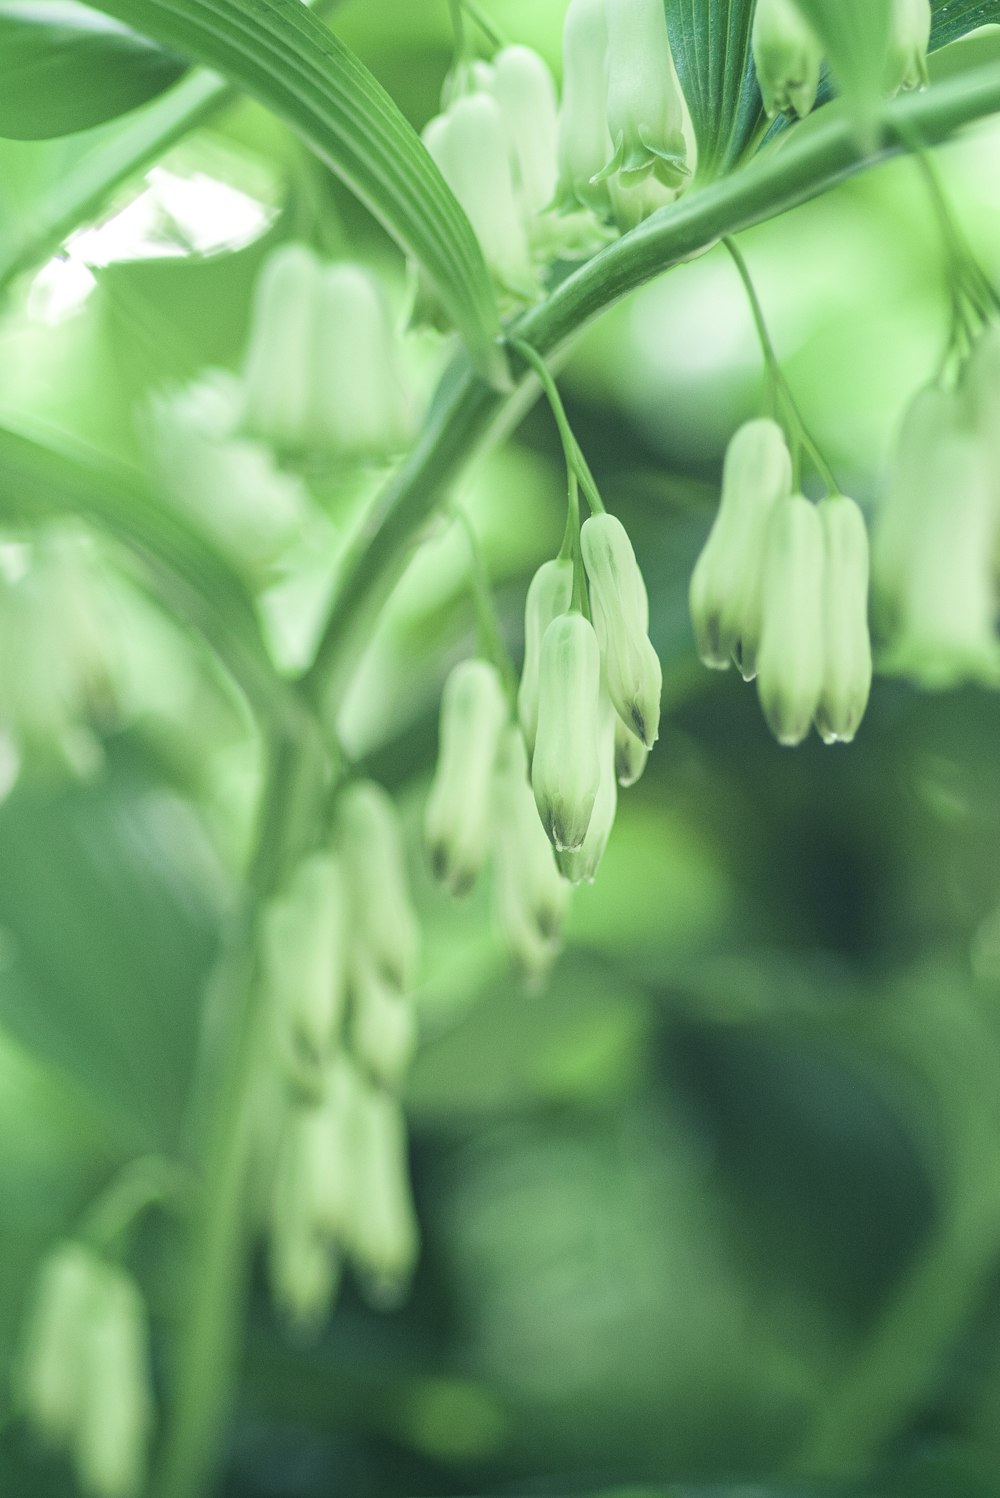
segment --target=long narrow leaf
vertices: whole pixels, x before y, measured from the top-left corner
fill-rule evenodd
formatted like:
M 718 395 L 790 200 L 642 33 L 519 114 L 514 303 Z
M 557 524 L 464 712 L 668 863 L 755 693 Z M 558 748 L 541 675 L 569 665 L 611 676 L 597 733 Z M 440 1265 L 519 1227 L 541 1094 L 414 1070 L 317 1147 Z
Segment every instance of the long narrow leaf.
M 0 135 L 21 139 L 43 139 L 73 133 L 114 118 L 148 101 L 175 83 L 184 70 L 184 63 L 118 24 L 71 0 L 11 0 L 0 8 Z
M 94 0 L 97 8 L 138 29 L 161 45 L 216 70 L 282 118 L 338 174 L 430 276 L 481 372 L 493 381 L 503 381 L 504 365 L 496 339 L 499 329 L 495 297 L 482 254 L 466 216 L 400 110 L 360 61 L 297 0 Z

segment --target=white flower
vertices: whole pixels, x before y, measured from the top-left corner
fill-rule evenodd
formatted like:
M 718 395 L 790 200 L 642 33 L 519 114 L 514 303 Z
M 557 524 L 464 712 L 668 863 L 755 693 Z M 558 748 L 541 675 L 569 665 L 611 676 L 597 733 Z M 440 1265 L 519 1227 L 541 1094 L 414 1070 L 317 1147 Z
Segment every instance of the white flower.
M 775 504 L 768 525 L 764 560 L 762 629 L 757 666 L 757 689 L 765 717 L 776 738 L 784 745 L 796 745 L 807 736 L 821 697 L 825 658 L 822 601 L 824 562 L 824 532 L 816 507 L 801 495 L 785 497 Z
M 554 619 L 546 629 L 541 646 L 537 735 L 532 763 L 532 783 L 538 813 L 549 839 L 558 851 L 579 848 L 584 841 L 600 783 L 599 702 L 601 675 L 600 647 L 593 626 L 576 611 Z

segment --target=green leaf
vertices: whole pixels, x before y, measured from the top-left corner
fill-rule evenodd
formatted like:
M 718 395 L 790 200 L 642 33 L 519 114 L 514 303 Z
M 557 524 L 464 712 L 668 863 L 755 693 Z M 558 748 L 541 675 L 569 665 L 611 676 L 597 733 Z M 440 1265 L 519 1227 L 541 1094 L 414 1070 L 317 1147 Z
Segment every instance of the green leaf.
M 284 687 L 276 675 L 263 645 L 254 608 L 238 577 L 204 539 L 196 535 L 177 514 L 147 489 L 139 475 L 88 452 L 61 451 L 0 427 L 0 518 L 7 525 L 72 515 L 96 527 L 122 545 L 139 567 L 140 578 L 175 618 L 193 625 L 255 705 L 267 713 L 281 703 Z
M 155 781 L 140 760 L 119 743 L 100 778 L 90 784 L 68 783 L 60 787 L 22 782 L 0 808 L 0 917 L 4 959 L 0 972 L 0 1021 L 20 1042 L 58 1067 L 126 1129 L 133 1148 L 165 1147 L 175 1141 L 192 1074 L 204 986 L 217 950 L 220 891 L 191 872 L 206 867 L 206 852 L 195 819 Z
M 760 123 L 762 109 L 750 48 L 750 31 L 754 0 L 733 0 L 723 8 L 712 0 L 665 0 L 668 25 L 676 66 L 691 114 L 699 146 L 698 177 L 710 178 L 730 169 L 739 159 Z
M 0 135 L 18 139 L 42 139 L 75 133 L 114 118 L 154 98 L 177 81 L 186 65 L 126 28 L 70 0 L 6 0 L 0 7 Z
M 493 384 L 505 382 L 505 362 L 498 344 L 499 321 L 492 285 L 477 241 L 468 220 L 408 122 L 360 60 L 296 0 L 97 0 L 97 8 L 149 34 L 159 43 L 219 72 L 281 117 L 358 196 L 400 244 L 426 270 L 479 369 Z

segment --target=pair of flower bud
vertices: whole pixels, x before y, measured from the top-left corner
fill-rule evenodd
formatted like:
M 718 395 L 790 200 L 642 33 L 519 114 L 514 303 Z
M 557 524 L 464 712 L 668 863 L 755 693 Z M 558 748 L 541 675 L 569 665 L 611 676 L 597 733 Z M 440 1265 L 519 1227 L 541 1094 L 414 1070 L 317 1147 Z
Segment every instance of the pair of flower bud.
M 313 1105 L 290 1100 L 281 1126 L 269 1204 L 269 1265 L 272 1293 L 278 1310 L 299 1333 L 316 1332 L 326 1317 L 338 1289 L 343 1259 L 350 1257 L 366 1291 L 379 1302 L 395 1297 L 411 1275 L 418 1248 L 418 1234 L 409 1183 L 405 1126 L 400 1101 L 369 1081 L 346 1055 L 340 1054 L 328 1066 L 322 1097 Z
M 697 148 L 689 110 L 675 68 L 662 0 L 570 0 L 563 29 L 563 88 L 558 127 L 558 200 L 564 208 L 582 205 L 626 229 L 674 199 L 691 180 L 696 166 Z
M 415 978 L 420 933 L 409 892 L 402 833 L 393 800 L 372 781 L 354 781 L 338 797 L 332 846 L 300 860 L 285 888 L 266 910 L 263 925 L 263 970 L 290 1076 L 310 1092 L 340 1045 L 345 1026 L 350 1047 L 369 1072 L 387 1086 L 399 1086 L 416 1044 L 416 1023 L 409 992 Z
M 280 450 L 342 460 L 381 459 L 398 453 L 412 437 L 412 420 L 399 347 L 381 286 L 369 268 L 349 262 L 324 264 L 304 245 L 287 244 L 270 254 L 256 285 L 249 343 L 244 366 L 244 428 Z
M 65 1241 L 50 1253 L 40 1270 L 19 1369 L 18 1392 L 25 1414 L 47 1443 L 71 1455 L 81 1488 L 95 1498 L 137 1498 L 144 1487 L 148 1444 L 153 1420 L 146 1307 L 132 1276 L 79 1241 Z
M 497 668 L 487 661 L 477 659 L 460 662 L 449 675 L 442 695 L 438 760 L 425 814 L 425 841 L 432 872 L 456 897 L 468 893 L 492 852 L 494 856 L 494 888 L 499 923 L 515 961 L 528 976 L 541 976 L 557 953 L 568 895 L 536 813 L 528 777 L 527 756 L 520 728 L 511 723 L 507 696 Z
M 871 683 L 871 654 L 867 620 L 868 546 L 864 519 L 853 501 L 835 494 L 817 506 L 791 491 L 791 462 L 783 430 L 769 418 L 747 422 L 732 438 L 725 457 L 720 507 L 689 586 L 691 615 L 700 658 L 709 667 L 724 669 L 734 660 L 746 680 L 757 679 L 758 692 L 768 724 L 782 744 L 800 743 L 814 720 L 825 742 L 852 740 L 863 715 Z
M 810 112 L 816 100 L 824 55 L 828 55 L 842 90 L 849 95 L 874 84 L 875 91 L 893 93 L 900 89 L 927 85 L 926 59 L 931 25 L 931 0 L 823 0 L 757 0 L 752 29 L 752 52 L 766 112 L 771 117 L 782 112 L 802 117 Z
M 524 300 L 538 296 L 540 285 L 533 251 L 555 188 L 556 95 L 554 82 L 545 61 L 529 47 L 511 46 L 500 51 L 492 63 L 477 63 L 453 80 L 446 109 L 424 126 L 423 143 L 469 219 L 490 270 L 499 286 L 511 297 Z
M 603 513 L 590 516 L 581 529 L 580 544 L 593 623 L 571 607 L 574 566 L 563 558 L 544 565 L 531 584 L 526 604 L 525 660 L 518 700 L 519 714 L 532 755 L 531 774 L 538 814 L 566 874 L 575 882 L 593 876 L 607 840 L 616 807 L 615 772 L 628 784 L 642 772 L 645 754 L 658 736 L 662 675 L 659 661 L 648 637 L 648 598 L 627 532 L 615 517 Z
M 1000 647 L 997 636 L 1000 505 L 995 423 L 1000 400 L 1000 337 L 991 329 L 981 339 L 968 361 L 963 388 L 956 392 L 928 386 L 910 404 L 902 426 L 891 484 L 876 514 L 873 541 L 873 579 L 876 617 L 887 638 L 886 668 L 900 672 L 935 690 L 969 679 L 1000 685 Z

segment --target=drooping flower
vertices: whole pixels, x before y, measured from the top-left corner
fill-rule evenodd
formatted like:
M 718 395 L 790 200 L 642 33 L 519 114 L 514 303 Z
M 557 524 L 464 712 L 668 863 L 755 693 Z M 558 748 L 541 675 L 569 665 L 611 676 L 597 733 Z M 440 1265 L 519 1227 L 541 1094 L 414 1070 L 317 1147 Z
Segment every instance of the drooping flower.
M 328 853 L 316 853 L 301 861 L 281 895 L 271 903 L 264 916 L 263 955 L 265 978 L 278 1023 L 299 1055 L 315 1065 L 329 1058 L 338 1040 L 346 1002 L 346 967 L 350 928 L 347 888 L 339 859 Z
M 544 633 L 540 659 L 538 721 L 532 767 L 532 784 L 538 812 L 548 837 L 557 850 L 579 848 L 584 841 L 600 783 L 599 704 L 601 673 L 600 647 L 593 626 L 576 611 L 555 618 Z
M 79 1420 L 74 1433 L 73 1454 L 81 1489 L 97 1498 L 138 1498 L 144 1487 L 153 1414 L 150 1374 L 148 1322 L 144 1299 L 131 1276 L 119 1267 L 103 1263 L 92 1293 L 82 1333 L 82 1357 L 86 1371 Z
M 868 621 L 869 547 L 864 517 L 854 501 L 842 495 L 831 495 L 817 507 L 824 534 L 824 567 L 822 605 L 824 640 L 824 662 L 822 688 L 815 723 L 825 743 L 853 741 L 868 702 L 872 676 L 872 660 Z
M 582 206 L 603 214 L 610 206 L 607 181 L 597 180 L 614 152 L 607 120 L 607 20 L 605 0 L 570 0 L 563 27 L 563 82 L 558 118 L 558 169 L 557 204 L 566 212 Z
M 615 516 L 605 513 L 590 516 L 581 527 L 581 549 L 588 579 L 594 624 L 600 646 L 607 690 L 617 713 L 648 749 L 658 736 L 662 674 L 659 660 L 648 637 L 649 609 L 645 585 L 625 528 Z
M 615 724 L 618 719 L 613 705 L 606 693 L 602 693 L 600 708 L 599 749 L 600 777 L 592 815 L 583 841 L 579 848 L 560 851 L 556 856 L 559 870 L 570 884 L 593 883 L 612 830 L 617 810 L 617 782 L 615 768 Z
M 757 0 L 752 27 L 752 49 L 756 71 L 767 115 L 772 118 L 780 112 L 804 117 L 812 110 L 818 90 L 822 59 L 822 46 L 813 28 L 794 0 Z
M 765 717 L 779 743 L 794 746 L 806 738 L 818 707 L 823 686 L 825 657 L 822 600 L 824 564 L 824 535 L 817 508 L 801 495 L 784 497 L 775 504 L 767 527 L 762 592 L 762 626 L 757 665 L 757 690 Z
M 695 165 L 687 104 L 676 73 L 662 0 L 606 0 L 607 34 L 607 118 L 613 154 L 600 175 L 619 173 L 626 186 L 652 173 L 666 188 L 681 189 L 693 175 Z
M 764 551 L 769 519 L 776 502 L 790 493 L 791 461 L 784 433 L 774 420 L 763 418 L 745 423 L 731 439 L 725 457 L 720 504 L 713 526 L 693 572 L 690 587 L 690 611 L 699 655 L 705 665 L 723 670 L 735 659 L 747 681 L 755 676 L 760 627 L 760 609 Z
M 548 971 L 557 952 L 570 892 L 556 865 L 553 848 L 540 823 L 529 778 L 527 753 L 520 728 L 511 724 L 503 734 L 494 783 L 495 832 L 495 891 L 498 919 L 512 956 L 527 978 L 540 978 Z
M 338 796 L 335 838 L 350 892 L 354 940 L 362 942 L 383 974 L 400 989 L 410 988 L 414 982 L 421 935 L 409 891 L 403 835 L 396 806 L 386 792 L 372 780 L 351 781 Z
M 540 659 L 542 640 L 550 622 L 570 608 L 573 591 L 573 562 L 567 558 L 556 558 L 545 563 L 536 571 L 528 588 L 525 605 L 525 636 L 524 659 L 517 699 L 519 720 L 527 743 L 529 755 L 533 752 L 537 727 Z
M 488 855 L 490 838 L 489 790 L 496 761 L 500 736 L 509 710 L 500 674 L 490 662 L 477 659 L 460 662 L 450 673 L 444 687 L 441 706 L 438 761 L 425 815 L 425 840 L 433 873 L 456 895 L 464 894 L 472 887 Z

